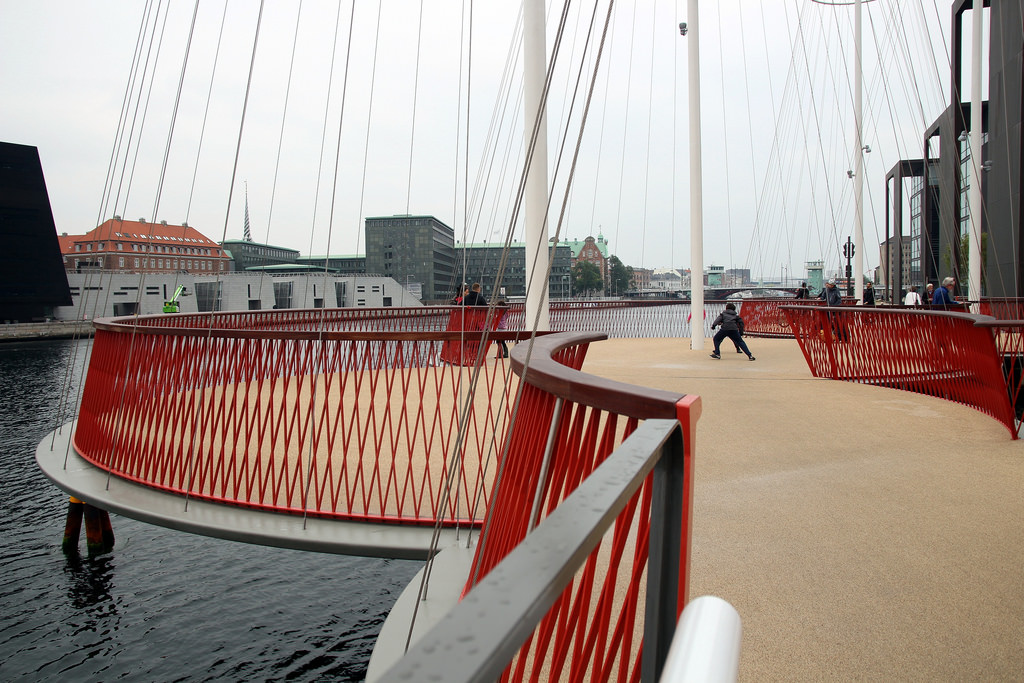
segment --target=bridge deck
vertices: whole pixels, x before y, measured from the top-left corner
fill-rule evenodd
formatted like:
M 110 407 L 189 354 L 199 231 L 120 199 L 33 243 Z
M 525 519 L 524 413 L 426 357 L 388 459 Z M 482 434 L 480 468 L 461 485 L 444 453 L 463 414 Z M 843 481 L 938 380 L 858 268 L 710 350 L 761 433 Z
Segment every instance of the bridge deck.
M 1018 680 L 1024 665 L 1024 442 L 1011 440 L 1004 426 L 975 410 L 939 399 L 884 388 L 812 378 L 794 340 L 748 339 L 755 363 L 723 346 L 722 361 L 689 349 L 688 339 L 612 340 L 592 345 L 583 371 L 644 386 L 700 394 L 704 410 L 698 428 L 691 596 L 713 594 L 732 602 L 744 620 L 740 680 Z
M 744 619 L 740 680 L 891 679 L 942 680 L 1018 679 L 1024 664 L 1024 494 L 1024 442 L 1011 440 L 1004 426 L 977 411 L 936 398 L 869 386 L 812 378 L 794 340 L 749 339 L 756 363 L 726 348 L 717 362 L 680 339 L 615 339 L 591 345 L 584 371 L 653 388 L 700 394 L 704 409 L 698 428 L 691 596 L 714 594 L 732 602 Z M 169 501 L 167 512 L 154 511 L 151 492 L 133 516 L 164 515 L 159 524 L 242 540 L 341 552 L 382 542 L 371 525 L 344 526 L 318 520 L 285 528 L 278 515 L 193 503 L 183 511 L 179 499 Z M 58 481 L 70 491 L 107 491 L 105 476 L 75 463 L 64 471 L 61 439 L 51 452 L 46 438 L 36 454 L 50 477 L 94 477 L 87 481 Z M 422 556 L 422 539 L 390 539 L 396 556 Z M 110 490 L 118 500 L 134 500 L 131 485 L 112 481 Z

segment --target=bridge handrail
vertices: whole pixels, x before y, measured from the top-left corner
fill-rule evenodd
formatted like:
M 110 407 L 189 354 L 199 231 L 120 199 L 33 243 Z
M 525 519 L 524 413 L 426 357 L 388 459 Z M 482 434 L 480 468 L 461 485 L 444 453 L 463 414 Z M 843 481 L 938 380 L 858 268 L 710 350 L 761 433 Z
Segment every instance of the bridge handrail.
M 672 392 L 654 391 L 589 375 L 579 370 L 578 355 L 606 335 L 563 332 L 517 346 L 512 353 L 512 368 L 521 375 L 519 413 L 503 447 L 490 506 L 464 593 L 468 594 L 540 524 L 556 512 L 638 428 L 641 420 L 668 420 L 681 430 L 671 455 L 660 457 L 659 467 L 671 468 L 670 480 L 647 476 L 640 492 L 635 492 L 616 524 L 619 532 L 614 539 L 604 539 L 586 562 L 587 570 L 572 583 L 541 623 L 510 666 L 513 680 L 525 679 L 545 661 L 553 667 L 555 679 L 563 665 L 570 668 L 569 678 L 576 679 L 590 667 L 638 671 L 641 656 L 663 661 L 674 625 L 688 594 L 694 436 L 700 411 L 699 397 Z M 628 630 L 645 621 L 641 611 L 634 607 L 640 599 L 640 576 L 645 569 L 654 584 L 648 584 L 648 600 L 655 595 L 659 604 L 645 608 L 652 615 L 671 614 L 671 619 L 651 616 L 660 623 L 659 635 L 638 636 L 616 642 L 610 625 L 617 622 Z M 626 529 L 632 529 L 638 539 L 650 537 L 649 555 L 640 550 L 629 561 L 622 558 L 628 547 Z M 612 557 L 607 574 L 594 575 L 594 560 L 601 551 Z M 566 663 L 571 642 L 596 642 L 595 647 L 574 655 L 570 664 Z M 600 609 L 581 594 L 604 593 Z M 584 613 L 569 617 L 571 606 L 583 600 Z M 554 643 L 551 636 L 556 628 L 563 629 Z M 613 611 L 612 594 L 620 598 Z
M 782 306 L 810 369 L 815 376 L 871 384 L 936 396 L 972 407 L 1004 424 L 1013 437 L 1017 439 L 1019 429 L 1011 402 L 1020 392 L 1019 387 L 1008 386 L 1003 357 L 993 330 L 1021 328 L 1010 322 L 954 311 L 881 307 L 806 307 Z M 1021 337 L 1018 332 L 1006 337 Z
M 680 523 L 682 501 L 673 488 L 682 477 L 683 432 L 676 420 L 649 420 L 639 427 L 538 526 L 397 662 L 379 679 L 386 681 L 423 680 L 469 681 L 500 680 L 518 654 L 522 664 L 521 646 L 535 639 L 537 628 L 564 599 L 564 592 L 575 581 L 579 569 L 590 562 L 597 547 L 653 474 L 656 499 L 652 504 L 651 557 L 643 635 L 644 649 L 638 679 L 653 681 L 661 676 L 676 632 L 676 579 L 671 562 L 662 564 L 653 559 L 679 557 L 673 543 L 688 532 Z M 600 644 L 596 661 L 572 661 L 573 672 L 589 671 L 593 680 L 608 680 L 611 667 L 601 669 L 606 652 Z M 516 669 L 514 680 L 527 678 L 525 667 Z M 735 665 L 723 660 L 724 670 Z M 618 665 L 627 667 L 635 662 L 625 661 Z M 738 641 L 732 650 L 738 656 Z M 620 679 L 630 679 L 620 671 Z
M 481 524 L 474 511 L 485 510 L 491 484 L 485 462 L 507 430 L 509 411 L 508 391 L 514 395 L 517 379 L 507 371 L 506 359 L 492 360 L 496 346 L 473 345 L 479 332 L 313 331 L 288 329 L 220 329 L 180 327 L 177 315 L 99 321 L 74 438 L 75 449 L 90 463 L 124 479 L 172 493 L 256 509 L 343 519 L 410 524 Z M 457 494 L 448 499 L 441 494 L 449 457 L 458 457 Z M 473 347 L 471 367 L 444 361 L 445 349 Z M 466 403 L 462 397 L 476 366 L 480 371 L 481 400 Z M 461 441 L 454 436 L 464 415 L 469 436 Z M 514 339 L 522 333 L 494 331 L 492 339 Z M 435 463 L 417 454 L 443 453 Z

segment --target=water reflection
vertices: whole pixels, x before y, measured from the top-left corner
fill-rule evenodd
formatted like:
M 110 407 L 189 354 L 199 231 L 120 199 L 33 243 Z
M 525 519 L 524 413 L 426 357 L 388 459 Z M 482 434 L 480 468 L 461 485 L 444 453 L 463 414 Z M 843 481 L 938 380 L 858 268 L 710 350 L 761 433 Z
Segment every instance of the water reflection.
M 87 628 L 94 627 L 100 619 L 105 620 L 104 628 L 116 628 L 116 624 L 109 623 L 109 619 L 116 616 L 118 612 L 116 604 L 112 597 L 112 586 L 116 565 L 113 557 L 107 555 L 85 559 L 77 553 L 67 553 L 63 574 L 67 583 L 66 591 L 70 607 L 79 612 L 85 611 L 91 615 L 88 623 L 82 625 Z

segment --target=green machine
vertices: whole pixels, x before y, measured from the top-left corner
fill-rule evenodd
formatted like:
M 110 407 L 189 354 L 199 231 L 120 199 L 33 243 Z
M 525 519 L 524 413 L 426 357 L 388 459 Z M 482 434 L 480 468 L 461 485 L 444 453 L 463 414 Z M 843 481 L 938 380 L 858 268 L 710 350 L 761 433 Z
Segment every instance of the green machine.
M 185 289 L 183 285 L 179 285 L 170 299 L 164 302 L 163 309 L 163 313 L 179 313 L 179 305 L 178 298 L 181 296 Z

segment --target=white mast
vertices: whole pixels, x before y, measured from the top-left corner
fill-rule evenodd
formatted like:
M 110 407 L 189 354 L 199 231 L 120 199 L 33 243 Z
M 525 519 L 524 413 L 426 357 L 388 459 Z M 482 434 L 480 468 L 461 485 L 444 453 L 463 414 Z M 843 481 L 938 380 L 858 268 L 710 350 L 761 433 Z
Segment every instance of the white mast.
M 700 111 L 700 81 L 698 27 L 699 12 L 697 0 L 688 0 L 688 66 L 690 173 L 690 225 L 691 247 L 691 349 L 700 350 L 705 349 L 704 316 L 702 206 L 701 128 Z
M 537 140 L 527 171 L 525 199 L 525 218 L 527 292 L 525 306 L 526 322 L 528 329 L 537 319 L 537 330 L 544 331 L 549 330 L 548 289 L 549 251 L 546 216 L 548 191 L 547 186 L 546 114 L 542 111 L 537 131 Z M 527 153 L 540 107 L 546 74 L 545 9 L 544 0 L 527 0 L 524 4 L 524 122 Z
M 856 0 L 855 7 L 855 112 L 855 167 L 854 171 L 855 195 L 854 258 L 852 274 L 855 280 L 855 295 L 858 301 L 863 301 L 863 274 L 863 165 L 865 148 L 862 135 L 862 0 Z
M 968 207 L 969 211 L 969 225 L 968 286 L 966 293 L 971 300 L 977 302 L 981 296 L 981 212 L 982 194 L 981 181 L 982 149 L 982 115 L 981 92 L 982 57 L 981 53 L 982 37 L 983 0 L 973 0 L 971 79 L 971 109 L 969 142 L 970 150 Z M 974 303 L 971 309 L 973 313 L 978 313 L 978 304 Z

